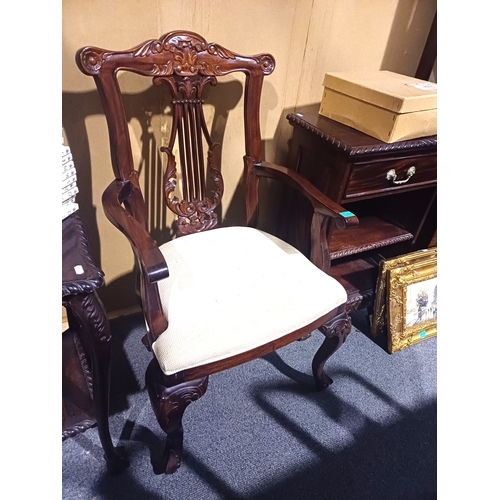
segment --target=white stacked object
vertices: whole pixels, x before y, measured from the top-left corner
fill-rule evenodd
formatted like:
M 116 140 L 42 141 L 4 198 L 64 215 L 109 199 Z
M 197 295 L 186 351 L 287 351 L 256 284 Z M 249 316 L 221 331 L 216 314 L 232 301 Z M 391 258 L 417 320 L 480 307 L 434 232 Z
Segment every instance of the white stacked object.
M 78 192 L 76 173 L 76 171 L 69 146 L 64 144 L 64 139 L 63 137 L 62 150 L 62 219 L 64 219 L 79 209 L 78 204 L 75 200 Z

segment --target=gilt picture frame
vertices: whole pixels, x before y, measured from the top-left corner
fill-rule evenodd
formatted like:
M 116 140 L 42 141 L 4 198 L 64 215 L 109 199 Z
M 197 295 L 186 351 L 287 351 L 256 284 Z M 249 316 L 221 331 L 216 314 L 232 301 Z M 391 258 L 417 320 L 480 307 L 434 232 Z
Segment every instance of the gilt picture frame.
M 387 275 L 387 312 L 388 334 L 388 350 L 391 354 L 429 338 L 437 336 L 437 252 L 427 252 L 422 254 L 420 258 L 410 264 L 390 269 Z
M 379 264 L 378 276 L 375 291 L 374 307 L 371 319 L 371 333 L 374 338 L 379 336 L 387 331 L 387 281 L 388 273 L 393 269 L 408 267 L 426 262 L 428 258 L 437 259 L 437 247 L 423 249 L 391 259 L 382 260 Z

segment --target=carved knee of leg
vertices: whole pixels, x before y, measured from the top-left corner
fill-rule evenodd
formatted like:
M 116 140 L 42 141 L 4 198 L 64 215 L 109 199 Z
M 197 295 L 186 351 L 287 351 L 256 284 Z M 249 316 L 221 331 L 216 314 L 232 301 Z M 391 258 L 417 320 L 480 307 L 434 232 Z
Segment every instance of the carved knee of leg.
M 325 336 L 331 338 L 336 336 L 339 340 L 339 348 L 341 344 L 342 345 L 351 331 L 352 325 L 351 319 L 347 312 L 343 312 L 343 313 L 337 316 L 319 328 L 319 329 Z
M 148 367 L 146 375 L 146 382 L 151 402 L 157 418 L 158 422 L 163 430 L 168 433 L 181 428 L 181 421 L 185 410 L 189 404 L 198 399 L 206 392 L 208 381 L 208 377 L 170 385 L 168 378 L 161 371 L 156 360 L 153 360 Z

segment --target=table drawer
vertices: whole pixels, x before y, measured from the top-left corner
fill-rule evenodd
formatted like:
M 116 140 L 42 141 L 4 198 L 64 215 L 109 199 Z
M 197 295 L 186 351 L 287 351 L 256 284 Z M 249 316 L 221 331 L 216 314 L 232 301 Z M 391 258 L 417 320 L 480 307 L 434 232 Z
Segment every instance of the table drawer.
M 437 155 L 403 158 L 395 160 L 382 160 L 374 162 L 360 163 L 354 163 L 351 173 L 345 192 L 344 200 L 380 194 L 387 194 L 404 191 L 436 184 L 437 176 Z

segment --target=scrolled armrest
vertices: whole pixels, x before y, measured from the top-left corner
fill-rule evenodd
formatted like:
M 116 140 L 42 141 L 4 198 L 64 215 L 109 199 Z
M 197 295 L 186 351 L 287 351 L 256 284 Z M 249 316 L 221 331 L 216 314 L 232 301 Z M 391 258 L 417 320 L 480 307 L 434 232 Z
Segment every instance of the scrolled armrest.
M 334 219 L 336 225 L 339 229 L 343 229 L 357 226 L 359 223 L 358 217 L 330 199 L 308 180 L 298 173 L 286 167 L 265 161 L 260 163 L 255 165 L 254 169 L 257 176 L 270 178 L 279 180 L 301 193 L 311 202 L 315 213 L 331 217 Z
M 143 225 L 136 220 L 124 207 L 123 205 L 132 194 L 133 188 L 129 180 L 123 181 L 115 180 L 107 187 L 102 196 L 103 208 L 106 216 L 110 221 L 116 227 L 127 237 L 133 247 L 150 283 L 153 283 L 169 276 L 169 272 L 167 264 L 155 241 L 151 237 Z

